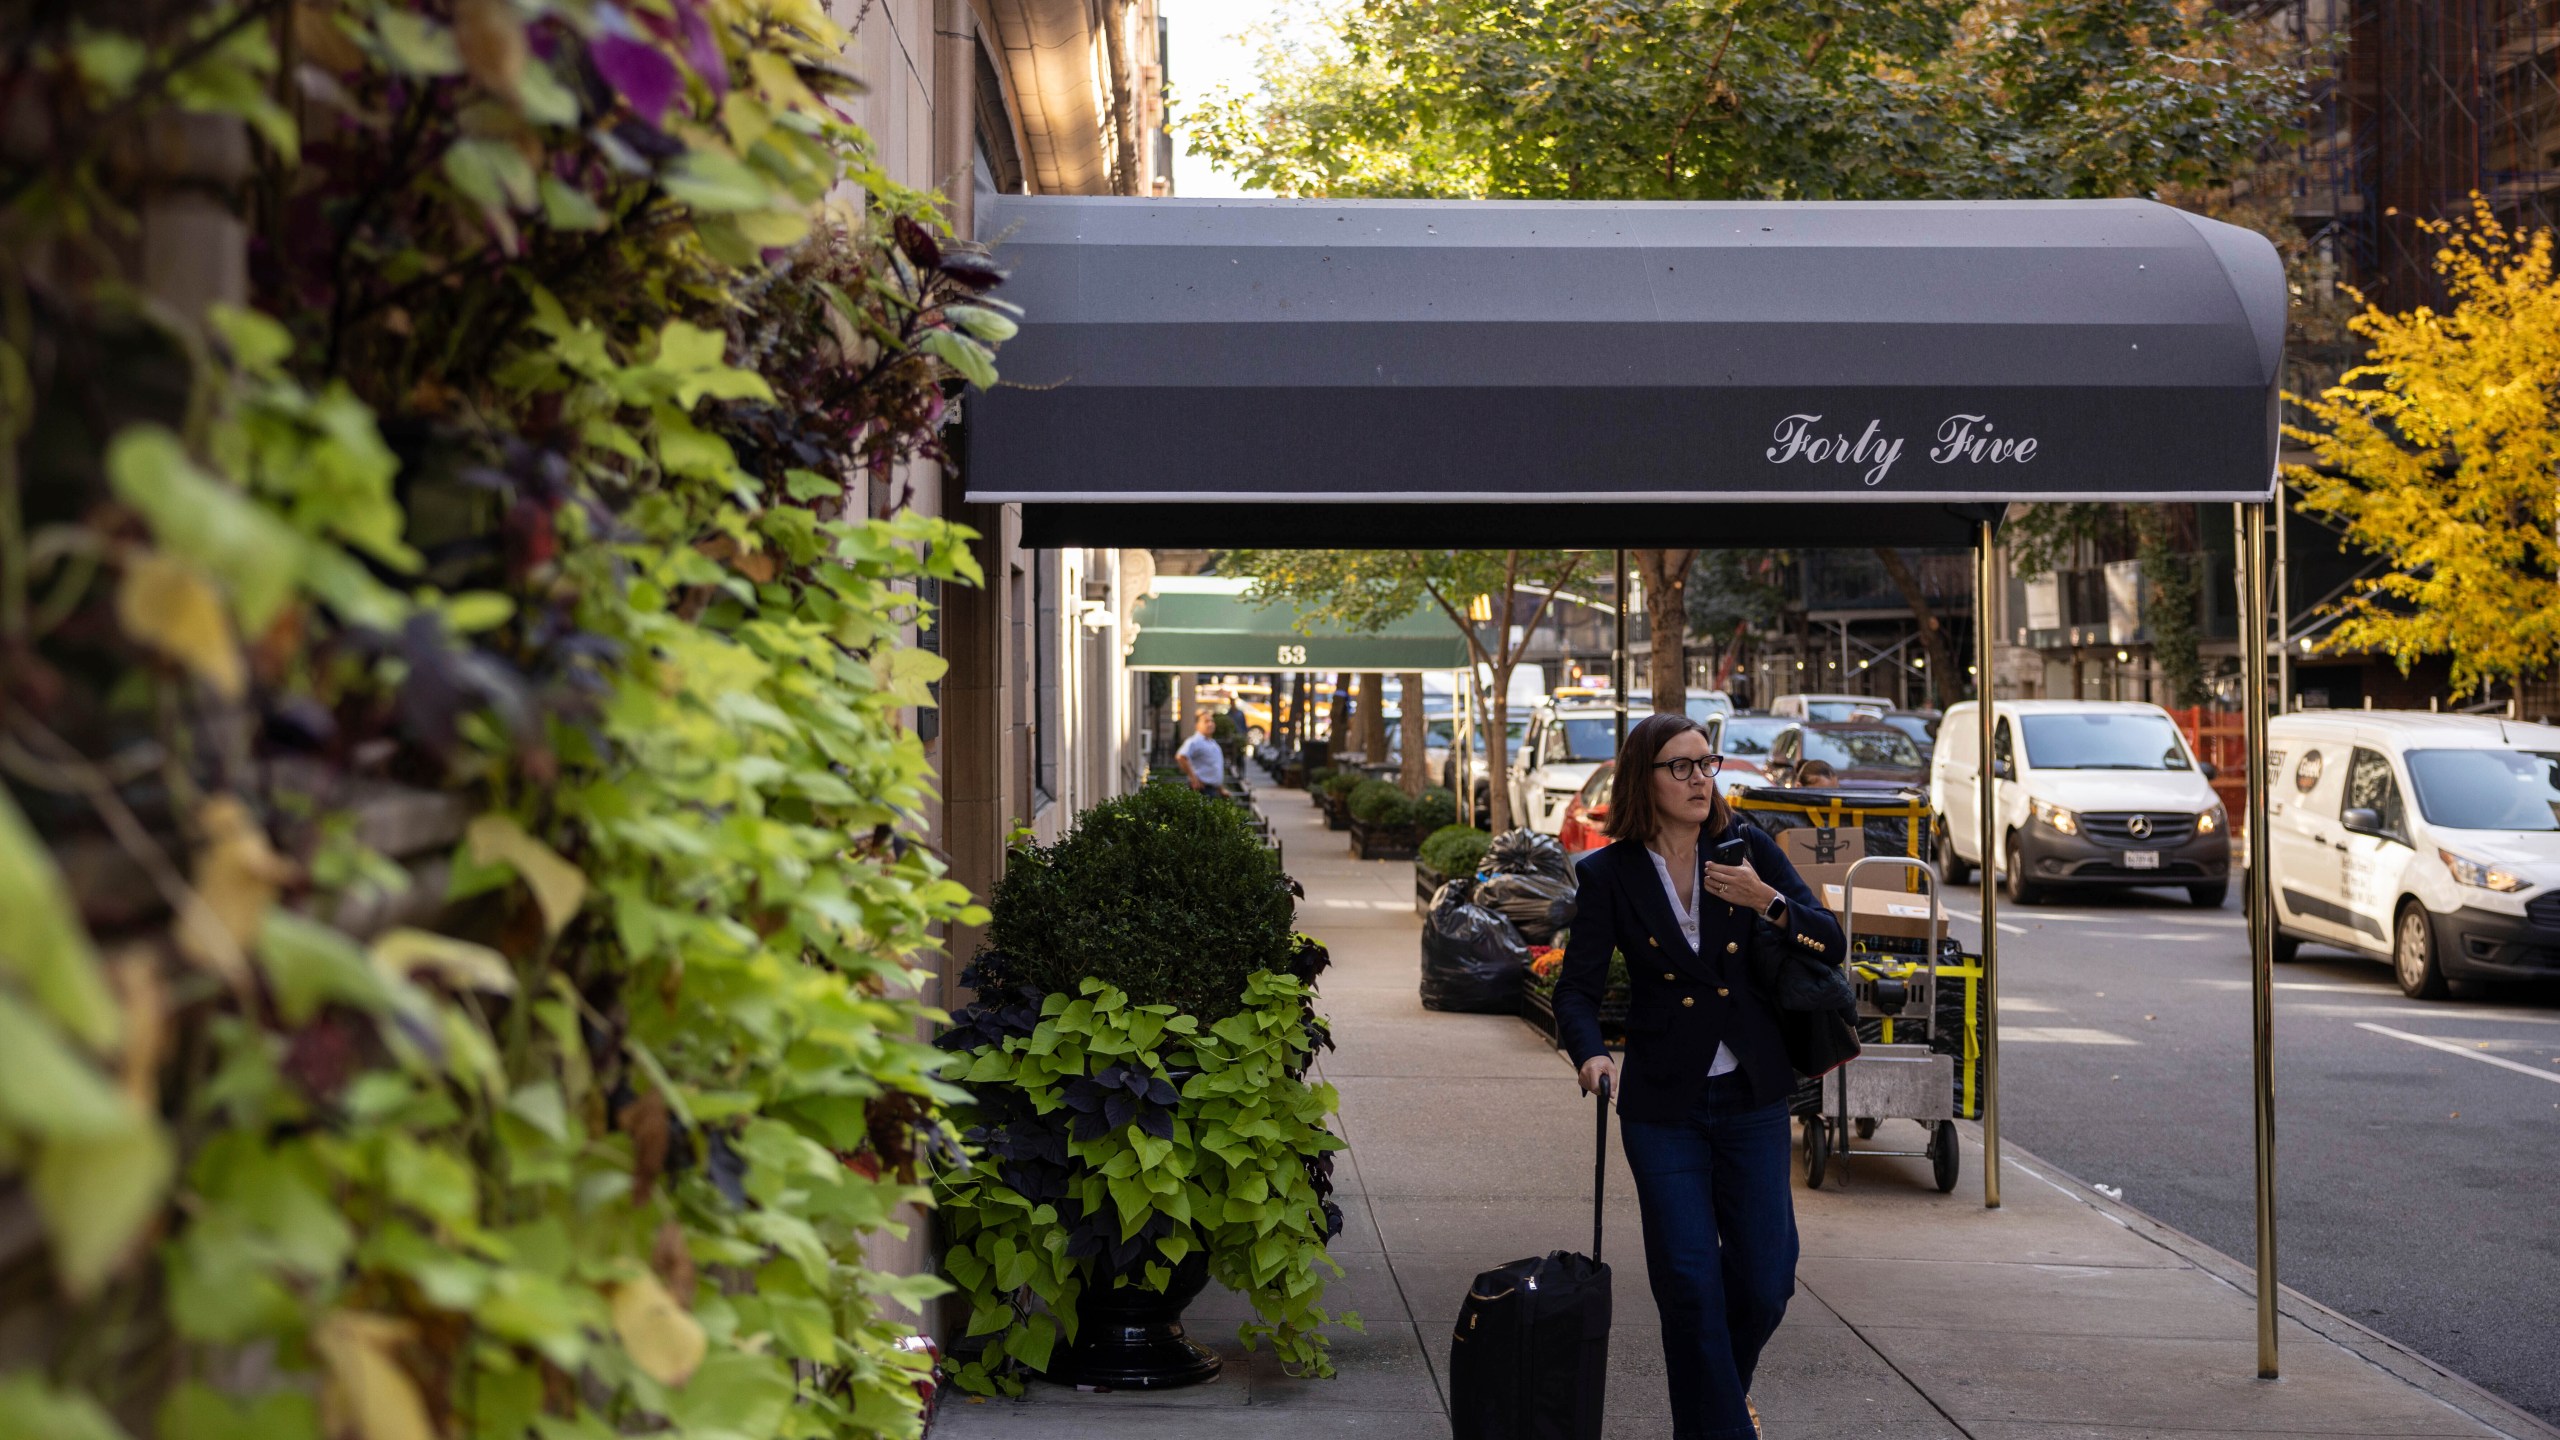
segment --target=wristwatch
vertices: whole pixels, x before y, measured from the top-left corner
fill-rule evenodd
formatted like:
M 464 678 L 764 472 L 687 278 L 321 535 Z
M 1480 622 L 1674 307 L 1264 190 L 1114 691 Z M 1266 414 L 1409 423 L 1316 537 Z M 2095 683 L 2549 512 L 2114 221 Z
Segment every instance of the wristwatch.
M 1785 895 L 1774 895 L 1763 911 L 1764 918 L 1774 925 L 1784 923 L 1787 907 Z

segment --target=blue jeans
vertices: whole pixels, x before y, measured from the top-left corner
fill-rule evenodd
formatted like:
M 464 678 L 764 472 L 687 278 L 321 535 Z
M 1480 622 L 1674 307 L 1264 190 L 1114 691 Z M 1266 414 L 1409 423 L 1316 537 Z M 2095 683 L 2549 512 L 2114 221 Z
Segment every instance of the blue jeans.
M 1711 1078 L 1697 1107 L 1681 1122 L 1621 1121 L 1623 1144 L 1637 1187 L 1650 1285 L 1659 1309 L 1675 1440 L 1751 1440 L 1754 1432 L 1745 1403 L 1761 1351 L 1780 1323 L 1793 1289 L 1799 1246 L 1790 1188 L 1790 1119 L 1785 1102 L 1753 1108 L 1739 1072 Z

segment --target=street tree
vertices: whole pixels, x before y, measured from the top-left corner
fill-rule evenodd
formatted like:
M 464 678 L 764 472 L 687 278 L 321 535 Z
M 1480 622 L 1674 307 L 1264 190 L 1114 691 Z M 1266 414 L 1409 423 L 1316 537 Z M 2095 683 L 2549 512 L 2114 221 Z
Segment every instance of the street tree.
M 1336 10 L 1316 42 L 1268 45 L 1253 92 L 1217 91 L 1179 110 L 1190 147 L 1251 186 L 1294 198 L 1951 199 L 2098 197 L 2225 190 L 2284 137 L 2300 111 L 2301 57 L 2271 26 L 2246 24 L 2207 0 L 1472 0 L 1373 0 Z M 1634 551 L 1650 595 L 1655 704 L 1673 703 L 1684 686 L 1686 565 L 1675 551 Z M 1916 584 L 1901 587 L 1944 682 L 1955 680 L 1943 627 Z M 1900 582 L 1900 556 L 1882 557 Z
M 2363 581 L 2332 609 L 2342 617 L 2324 648 L 2382 651 L 2406 668 L 2421 655 L 2447 655 L 2457 697 L 2474 693 L 2488 680 L 2540 674 L 2560 658 L 2560 506 L 2553 487 L 2560 472 L 2560 290 L 2551 231 L 2509 228 L 2478 198 L 2466 222 L 2419 222 L 2445 240 L 2435 262 L 2452 308 L 2391 313 L 2368 305 L 2349 325 L 2370 346 L 2367 359 L 2303 406 L 2312 423 L 2286 432 L 2316 455 L 2316 466 L 2287 468 L 2305 508 L 2340 521 L 2349 540 L 2387 561 L 2385 572 Z
M 1475 665 L 1491 676 L 1486 740 L 1491 828 L 1498 834 L 1513 824 L 1504 776 L 1508 770 L 1509 684 L 1528 643 L 1556 596 L 1590 560 L 1588 552 L 1543 550 L 1353 551 L 1345 550 L 1235 550 L 1219 561 L 1222 572 L 1252 578 L 1251 596 L 1259 602 L 1287 601 L 1299 607 L 1305 618 L 1372 634 L 1421 610 L 1435 609 L 1449 619 L 1464 637 Z M 1515 619 L 1515 602 L 1528 606 L 1525 617 Z

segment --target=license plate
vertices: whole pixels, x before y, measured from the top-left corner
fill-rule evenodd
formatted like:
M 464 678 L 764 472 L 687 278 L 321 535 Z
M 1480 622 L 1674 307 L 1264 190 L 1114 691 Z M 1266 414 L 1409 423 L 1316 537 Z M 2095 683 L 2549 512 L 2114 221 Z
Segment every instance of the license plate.
M 2159 868 L 2160 861 L 2159 852 L 2150 850 L 2129 850 L 2124 853 L 2124 860 L 2127 868 L 2141 870 L 2155 870 Z

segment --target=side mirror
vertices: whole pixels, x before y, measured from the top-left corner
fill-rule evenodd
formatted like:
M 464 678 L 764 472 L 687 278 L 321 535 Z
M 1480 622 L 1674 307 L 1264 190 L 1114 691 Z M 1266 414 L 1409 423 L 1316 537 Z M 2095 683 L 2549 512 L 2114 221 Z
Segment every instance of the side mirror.
M 2198 767 L 2202 778 L 2209 782 L 2217 779 L 2220 772 L 2218 767 L 2212 763 L 2200 761 Z
M 2340 819 L 2342 827 L 2350 833 L 2375 836 L 2380 836 L 2384 833 L 2380 817 L 2375 809 L 2363 807 L 2352 807 L 2342 811 Z

